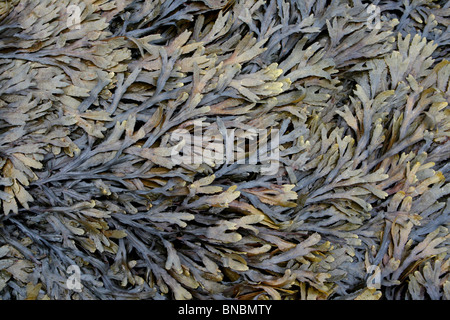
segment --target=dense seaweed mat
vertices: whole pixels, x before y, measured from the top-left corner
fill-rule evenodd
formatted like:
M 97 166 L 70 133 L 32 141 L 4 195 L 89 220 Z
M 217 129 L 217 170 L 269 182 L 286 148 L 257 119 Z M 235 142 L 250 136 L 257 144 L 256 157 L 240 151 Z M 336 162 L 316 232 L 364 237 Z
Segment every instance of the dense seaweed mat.
M 362 1 L 250 0 L 150 1 L 109 0 L 0 0 L 0 298 L 9 299 L 450 299 L 449 221 L 450 137 L 450 2 L 425 0 L 386 1 Z M 262 129 L 279 131 L 279 171 L 273 175 L 261 174 L 260 164 L 221 163 L 215 158 L 203 157 L 202 163 L 175 163 L 170 155 L 180 142 L 170 138 L 175 129 L 198 130 L 222 134 L 228 129 Z M 81 291 L 67 287 L 71 264 L 81 269 Z M 73 17 L 67 9 L 74 4 L 80 9 L 80 24 L 68 23 Z M 206 146 L 197 143 L 194 149 L 201 154 Z

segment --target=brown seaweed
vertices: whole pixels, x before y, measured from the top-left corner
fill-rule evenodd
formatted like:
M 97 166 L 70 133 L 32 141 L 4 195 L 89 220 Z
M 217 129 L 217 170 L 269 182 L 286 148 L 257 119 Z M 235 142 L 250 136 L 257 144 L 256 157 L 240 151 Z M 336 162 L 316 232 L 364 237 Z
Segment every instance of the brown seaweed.
M 240 0 L 224 1 L 136 0 L 0 0 L 0 299 L 380 299 L 450 299 L 449 261 L 450 159 L 450 2 L 413 0 L 399 4 L 395 1 L 340 1 Z

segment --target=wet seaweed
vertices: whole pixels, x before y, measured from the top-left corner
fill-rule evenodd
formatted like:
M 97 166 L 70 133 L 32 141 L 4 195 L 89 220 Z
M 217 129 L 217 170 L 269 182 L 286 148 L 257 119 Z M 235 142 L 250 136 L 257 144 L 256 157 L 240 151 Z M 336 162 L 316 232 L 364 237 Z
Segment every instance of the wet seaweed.
M 449 259 L 450 159 L 450 3 L 442 0 L 378 1 L 203 0 L 197 1 L 165 0 L 136 1 L 128 0 L 0 0 L 0 299 L 450 299 Z M 235 161 L 224 161 L 223 153 L 234 155 L 230 149 L 238 150 Z M 77 269 L 79 287 L 69 286 Z M 175 156 L 182 150 L 189 150 L 183 162 Z M 254 150 L 256 145 L 266 148 L 267 157 Z M 267 164 L 276 164 L 275 172 L 267 171 Z

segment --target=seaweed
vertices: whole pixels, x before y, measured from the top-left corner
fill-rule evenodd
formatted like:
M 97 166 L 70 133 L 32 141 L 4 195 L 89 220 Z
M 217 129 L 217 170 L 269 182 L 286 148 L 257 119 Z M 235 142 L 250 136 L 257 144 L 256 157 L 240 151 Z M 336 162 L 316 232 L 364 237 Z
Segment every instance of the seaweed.
M 237 299 L 312 300 L 321 299 L 450 299 L 449 261 L 450 165 L 450 61 L 450 3 L 445 1 L 374 1 L 206 0 L 192 1 L 168 0 L 0 0 L 0 299 Z

